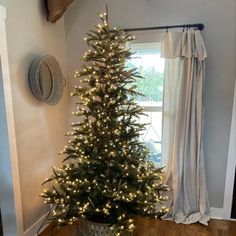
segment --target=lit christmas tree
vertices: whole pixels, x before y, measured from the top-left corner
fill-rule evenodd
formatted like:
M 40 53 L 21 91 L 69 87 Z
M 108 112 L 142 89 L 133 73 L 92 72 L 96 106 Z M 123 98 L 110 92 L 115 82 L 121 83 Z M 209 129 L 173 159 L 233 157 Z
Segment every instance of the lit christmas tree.
M 46 189 L 42 195 L 46 204 L 51 204 L 55 206 L 52 212 L 51 220 L 64 224 L 72 224 L 82 218 L 95 222 L 106 223 L 116 227 L 119 233 L 126 230 L 132 231 L 134 227 L 133 218 L 137 216 L 145 216 L 160 217 L 168 210 L 162 206 L 162 202 L 167 198 L 162 196 L 162 191 L 167 191 L 167 187 L 162 182 L 162 170 L 155 168 L 152 162 L 148 161 L 148 151 L 140 140 L 140 132 L 144 129 L 144 125 L 139 123 L 137 118 L 143 114 L 143 109 L 135 103 L 134 98 L 138 94 L 135 89 L 134 82 L 141 77 L 136 70 L 128 70 L 125 66 L 126 60 L 130 58 L 132 54 L 129 49 L 123 47 L 125 43 L 134 39 L 134 37 L 127 35 L 119 28 L 110 29 L 107 20 L 107 14 L 100 15 L 103 24 L 96 25 L 96 31 L 90 31 L 85 39 L 90 49 L 85 54 L 83 59 L 84 63 L 80 72 L 77 72 L 75 77 L 80 79 L 81 86 L 75 86 L 72 95 L 77 97 L 76 110 L 73 114 L 79 122 L 73 123 L 71 127 L 72 131 L 67 134 L 72 138 L 62 152 L 65 156 L 65 164 L 60 168 L 53 168 L 53 175 L 46 182 L 52 182 L 52 189 Z

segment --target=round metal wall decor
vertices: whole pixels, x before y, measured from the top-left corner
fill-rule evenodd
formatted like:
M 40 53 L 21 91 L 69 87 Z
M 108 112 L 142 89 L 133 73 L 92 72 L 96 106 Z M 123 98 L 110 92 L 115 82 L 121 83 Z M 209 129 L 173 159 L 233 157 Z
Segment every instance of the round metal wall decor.
M 57 104 L 60 100 L 62 96 L 63 92 L 63 88 L 64 88 L 66 83 L 64 78 L 63 77 L 62 71 L 60 66 L 58 62 L 54 57 L 48 55 L 36 60 L 31 64 L 31 65 L 29 73 L 29 85 L 32 93 L 37 100 L 47 103 L 47 104 L 52 106 Z

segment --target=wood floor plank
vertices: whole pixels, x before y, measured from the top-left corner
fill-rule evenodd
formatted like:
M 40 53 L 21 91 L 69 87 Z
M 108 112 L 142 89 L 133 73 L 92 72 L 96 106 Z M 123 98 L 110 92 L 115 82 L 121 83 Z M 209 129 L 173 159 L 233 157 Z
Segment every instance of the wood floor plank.
M 136 229 L 135 236 L 236 236 L 236 221 L 214 220 L 210 220 L 209 226 L 205 226 L 198 223 L 189 225 L 177 224 L 173 222 L 169 221 L 163 221 L 159 220 L 138 218 L 136 221 Z M 79 236 L 79 228 L 77 224 L 72 226 L 68 226 L 61 228 L 49 226 L 40 236 Z

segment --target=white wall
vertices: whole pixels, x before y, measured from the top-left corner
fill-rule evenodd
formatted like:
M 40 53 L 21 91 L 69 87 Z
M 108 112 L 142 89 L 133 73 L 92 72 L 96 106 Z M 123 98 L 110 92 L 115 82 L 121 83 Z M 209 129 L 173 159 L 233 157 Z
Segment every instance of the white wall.
M 65 134 L 68 128 L 68 93 L 66 90 L 62 99 L 59 104 L 53 107 L 40 103 L 33 98 L 28 87 L 28 72 L 30 64 L 35 57 L 47 54 L 51 54 L 57 58 L 62 66 L 65 75 L 65 31 L 63 19 L 54 25 L 46 21 L 45 14 L 44 1 L 40 0 L 0 0 L 0 5 L 6 6 L 7 12 L 7 19 L 6 23 L 11 80 L 12 88 L 17 147 L 19 167 L 21 196 L 22 202 L 22 209 L 24 230 L 29 229 L 47 210 L 38 194 L 43 191 L 41 184 L 49 174 L 51 167 L 62 160 L 58 157 L 58 153 L 65 144 Z
M 223 204 L 227 159 L 233 98 L 235 67 L 235 30 L 236 26 L 235 9 L 235 0 L 181 0 L 177 1 L 169 0 L 121 0 L 117 1 L 111 0 L 81 0 L 74 2 L 68 11 L 65 19 L 66 33 L 67 57 L 67 66 L 69 78 L 73 78 L 73 74 L 80 64 L 80 59 L 86 48 L 86 46 L 83 40 L 85 33 L 95 25 L 99 20 L 97 16 L 97 12 L 104 12 L 106 3 L 109 3 L 109 18 L 112 25 L 127 28 L 192 23 L 196 23 L 200 22 L 204 23 L 206 28 L 203 34 L 208 53 L 206 78 L 204 95 L 205 115 L 204 143 L 205 149 L 206 171 L 210 202 L 212 207 L 221 208 Z

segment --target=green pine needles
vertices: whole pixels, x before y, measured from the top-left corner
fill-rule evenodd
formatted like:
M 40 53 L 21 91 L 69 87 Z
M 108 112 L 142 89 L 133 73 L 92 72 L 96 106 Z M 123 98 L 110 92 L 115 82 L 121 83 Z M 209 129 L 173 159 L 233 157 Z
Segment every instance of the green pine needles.
M 77 97 L 76 110 L 73 114 L 79 122 L 71 124 L 70 140 L 62 152 L 65 156 L 64 163 L 61 168 L 53 168 L 53 175 L 45 183 L 51 182 L 52 189 L 45 189 L 41 195 L 44 199 L 46 204 L 54 204 L 51 220 L 64 224 L 72 224 L 82 218 L 95 222 L 107 223 L 118 228 L 120 232 L 126 230 L 132 231 L 134 227 L 133 218 L 137 216 L 147 216 L 160 217 L 168 210 L 161 205 L 168 198 L 161 195 L 169 189 L 162 183 L 162 169 L 157 169 L 148 159 L 148 151 L 140 139 L 140 131 L 144 130 L 144 125 L 138 123 L 137 117 L 143 114 L 143 109 L 132 99 L 137 93 L 132 83 L 141 77 L 136 70 L 128 70 L 125 66 L 126 61 L 132 54 L 129 49 L 124 47 L 125 43 L 134 39 L 134 37 L 127 35 L 120 29 L 109 27 L 106 14 L 99 15 L 103 23 L 96 26 L 96 30 L 90 30 L 85 39 L 90 49 L 85 53 L 81 71 L 76 73 L 75 77 L 79 79 L 80 87 L 74 86 L 73 96 Z

